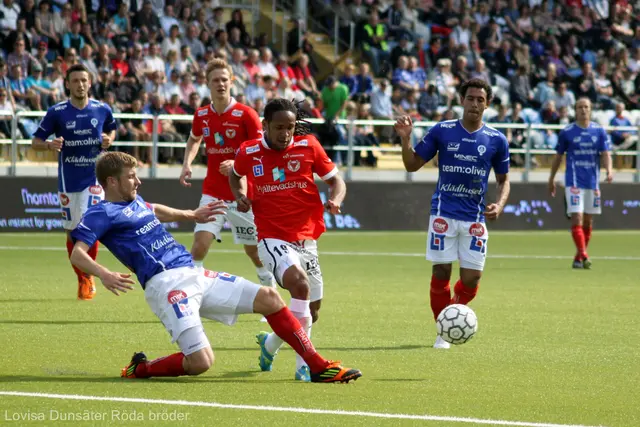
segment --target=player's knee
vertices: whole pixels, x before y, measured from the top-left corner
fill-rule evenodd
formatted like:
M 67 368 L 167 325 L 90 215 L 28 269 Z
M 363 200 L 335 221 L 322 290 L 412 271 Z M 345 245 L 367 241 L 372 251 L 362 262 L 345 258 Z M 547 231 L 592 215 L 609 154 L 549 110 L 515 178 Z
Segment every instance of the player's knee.
M 209 243 L 195 238 L 191 251 L 192 256 L 196 260 L 201 260 L 205 258 L 207 254 L 209 249 Z
M 213 364 L 215 359 L 213 352 L 209 346 L 185 357 L 187 361 L 186 365 L 185 370 L 188 375 L 199 375 L 209 370 Z
M 305 300 L 309 299 L 310 290 L 310 286 L 308 278 L 305 272 L 298 266 L 293 266 L 287 270 L 283 276 L 284 287 L 288 290 L 293 298 Z
M 270 287 L 264 286 L 259 289 L 254 306 L 254 311 L 255 311 L 266 316 L 277 312 L 286 306 L 286 304 L 276 289 Z
M 571 216 L 571 221 L 573 226 L 582 226 L 583 224 L 583 214 L 581 213 L 573 213 Z
M 452 265 L 450 264 L 435 264 L 432 269 L 432 273 L 435 277 L 436 278 L 440 280 L 450 280 L 450 279 L 452 272 Z

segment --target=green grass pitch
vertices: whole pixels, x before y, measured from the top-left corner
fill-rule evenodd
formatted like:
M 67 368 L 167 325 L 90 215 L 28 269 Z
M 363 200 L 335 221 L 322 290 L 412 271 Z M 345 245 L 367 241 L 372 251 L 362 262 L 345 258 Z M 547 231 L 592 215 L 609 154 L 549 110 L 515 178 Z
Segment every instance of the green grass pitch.
M 123 381 L 118 375 L 135 351 L 144 350 L 151 359 L 176 351 L 163 327 L 146 305 L 141 288 L 120 297 L 108 293 L 98 281 L 98 295 L 92 302 L 77 302 L 75 278 L 66 257 L 63 234 L 0 234 L 0 342 L 3 346 L 0 370 L 0 425 L 96 426 L 101 425 L 169 426 L 179 424 L 197 426 L 296 425 L 307 426 L 421 426 L 505 425 L 485 420 L 531 423 L 619 427 L 640 426 L 640 381 L 639 260 L 638 231 L 633 232 L 595 232 L 589 249 L 594 265 L 591 271 L 571 270 L 573 247 L 569 232 L 492 233 L 488 248 L 489 256 L 478 296 L 471 304 L 479 319 L 479 334 L 469 343 L 447 351 L 431 349 L 436 334 L 428 300 L 431 265 L 423 257 L 426 233 L 329 233 L 320 240 L 320 259 L 325 281 L 325 296 L 319 319 L 312 332 L 313 343 L 324 356 L 361 369 L 364 377 L 348 385 L 301 384 L 294 381 L 294 351 L 283 347 L 270 373 L 259 372 L 254 334 L 268 327 L 257 314 L 242 317 L 234 327 L 204 321 L 217 360 L 212 369 L 199 377 Z M 207 268 L 229 272 L 257 280 L 249 261 L 227 237 L 206 259 Z M 123 398 L 159 399 L 172 402 L 135 402 L 58 399 L 51 394 Z M 117 271 L 126 270 L 102 247 L 98 261 Z M 188 406 L 174 401 L 207 402 L 251 407 Z M 302 409 L 364 412 L 360 415 L 306 412 Z M 95 417 L 86 421 L 62 420 L 71 413 Z M 189 248 L 192 235 L 184 233 L 176 237 Z M 9 391 L 43 393 L 30 396 L 2 395 Z M 397 414 L 442 417 L 413 419 L 397 418 Z M 370 413 L 394 414 L 394 418 L 373 418 Z M 174 420 L 162 420 L 173 413 Z

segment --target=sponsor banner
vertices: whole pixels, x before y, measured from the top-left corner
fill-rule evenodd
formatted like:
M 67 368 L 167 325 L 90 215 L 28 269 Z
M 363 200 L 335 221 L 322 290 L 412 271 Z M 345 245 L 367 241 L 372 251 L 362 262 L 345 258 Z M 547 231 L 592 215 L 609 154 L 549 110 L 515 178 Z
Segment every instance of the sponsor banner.
M 324 214 L 327 230 L 408 230 L 427 231 L 432 194 L 436 183 L 403 183 L 349 182 L 348 186 L 347 199 L 339 215 Z M 3 203 L 0 208 L 0 231 L 33 231 L 62 230 L 62 216 L 60 204 L 69 200 L 57 193 L 57 179 L 29 177 L 11 178 L 2 178 Z M 528 184 L 512 183 L 511 196 L 503 214 L 498 221 L 487 223 L 488 230 L 519 230 L 570 229 L 570 223 L 565 214 L 564 191 L 560 188 L 555 199 L 549 196 L 546 184 Z M 635 184 L 603 184 L 601 194 L 602 215 L 597 218 L 598 229 L 629 229 L 640 228 L 640 195 Z M 182 209 L 192 209 L 198 206 L 201 195 L 201 181 L 194 181 L 191 188 L 183 188 L 176 179 L 145 179 L 139 193 L 146 201 L 159 203 Z M 168 229 L 183 231 L 192 231 L 195 224 L 187 222 L 163 224 Z M 320 196 L 323 203 L 328 199 L 328 187 L 319 181 Z M 494 187 L 492 183 L 487 200 L 495 200 Z M 230 230 L 230 223 L 225 223 L 223 230 Z M 275 184 L 268 191 L 284 184 Z M 437 226 L 444 228 L 444 223 Z

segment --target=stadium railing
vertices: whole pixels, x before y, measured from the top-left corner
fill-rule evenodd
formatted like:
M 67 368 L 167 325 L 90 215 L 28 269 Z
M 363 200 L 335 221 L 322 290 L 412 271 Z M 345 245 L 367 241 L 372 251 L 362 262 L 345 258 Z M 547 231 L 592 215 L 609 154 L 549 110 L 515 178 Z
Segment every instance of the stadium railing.
M 152 142 L 132 141 L 114 141 L 115 146 L 127 146 L 152 147 L 152 158 L 150 172 L 150 177 L 157 178 L 158 158 L 158 149 L 162 147 L 184 148 L 186 143 L 174 142 L 159 142 L 158 125 L 160 120 L 191 122 L 194 116 L 189 115 L 162 115 L 140 114 L 114 113 L 115 119 L 137 119 L 153 121 Z M 401 147 L 383 147 L 361 146 L 355 144 L 355 134 L 356 126 L 393 126 L 396 121 L 388 120 L 355 120 L 339 119 L 336 124 L 342 125 L 346 131 L 346 145 L 325 146 L 326 149 L 331 149 L 335 151 L 347 151 L 347 157 L 345 167 L 345 179 L 350 180 L 352 176 L 354 161 L 354 150 L 396 153 L 401 153 Z M 554 155 L 556 150 L 532 147 L 532 132 L 550 130 L 557 131 L 563 129 L 566 125 L 487 123 L 493 127 L 499 129 L 521 129 L 525 131 L 524 148 L 510 148 L 510 154 L 524 154 L 525 165 L 522 174 L 522 182 L 529 182 L 529 175 L 533 167 L 532 160 L 534 155 Z M 9 176 L 15 176 L 19 146 L 31 144 L 31 139 L 18 139 L 18 121 L 22 118 L 44 117 L 45 111 L 22 111 L 15 113 L 9 110 L 0 110 L 0 117 L 6 117 L 11 116 L 11 139 L 0 139 L 0 146 L 11 144 L 11 163 L 9 171 Z M 640 141 L 636 150 L 625 150 L 615 151 L 616 156 L 636 157 L 636 167 L 633 179 L 634 183 L 640 183 Z M 625 126 L 621 127 L 603 126 L 606 131 L 617 131 L 636 132 L 640 137 L 640 126 Z M 431 121 L 414 122 L 414 127 L 428 129 L 438 123 Z M 305 119 L 312 124 L 324 124 L 324 119 Z M 412 181 L 412 173 L 406 173 L 406 181 Z M 418 141 L 415 137 L 414 144 Z

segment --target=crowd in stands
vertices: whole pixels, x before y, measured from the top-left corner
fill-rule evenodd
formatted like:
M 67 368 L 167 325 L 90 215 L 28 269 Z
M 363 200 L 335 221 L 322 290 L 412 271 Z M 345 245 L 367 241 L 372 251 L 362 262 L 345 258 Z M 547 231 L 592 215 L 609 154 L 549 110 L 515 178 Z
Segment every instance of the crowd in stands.
M 595 118 L 603 124 L 622 126 L 639 125 L 640 114 L 624 111 L 640 109 L 640 4 L 621 0 L 490 0 L 486 1 L 436 0 L 350 0 L 325 1 L 317 0 L 313 16 L 320 16 L 330 27 L 338 15 L 340 26 L 356 23 L 357 46 L 361 46 L 362 59 L 371 65 L 373 75 L 383 80 L 373 88 L 362 66 L 359 74 L 349 67 L 340 80 L 345 86 L 351 100 L 365 107 L 364 115 L 387 119 L 404 113 L 418 120 L 439 120 L 459 117 L 460 111 L 456 94 L 459 84 L 470 78 L 481 78 L 493 86 L 496 98 L 485 119 L 494 123 L 523 123 L 566 124 L 573 120 L 573 106 L 577 97 L 589 97 L 595 110 L 616 110 L 608 114 L 597 114 Z M 557 143 L 557 131 L 534 132 L 532 139 L 535 148 L 554 148 Z M 631 149 L 637 141 L 636 132 L 612 132 L 614 148 Z M 505 131 L 513 147 L 521 147 L 524 140 L 522 131 Z M 514 164 L 521 161 L 514 156 Z
M 215 56 L 229 61 L 237 80 L 233 93 L 237 100 L 253 107 L 261 114 L 268 101 L 276 96 L 299 100 L 310 117 L 327 119 L 328 123 L 315 129 L 326 145 L 346 143 L 346 128 L 332 124 L 336 118 L 393 118 L 406 113 L 417 119 L 442 120 L 460 116 L 456 91 L 461 82 L 473 76 L 487 80 L 495 88 L 496 100 L 487 121 L 564 124 L 572 120 L 572 105 L 577 97 L 588 96 L 596 109 L 617 109 L 612 124 L 630 124 L 626 110 L 640 108 L 640 27 L 637 5 L 621 0 L 612 5 L 602 0 L 493 0 L 486 2 L 451 0 L 312 0 L 310 17 L 324 21 L 329 28 L 337 24 L 345 37 L 350 21 L 355 23 L 360 60 L 318 83 L 312 43 L 297 20 L 288 34 L 285 52 L 277 52 L 265 34 L 251 34 L 250 10 L 224 10 L 218 0 L 0 0 L 0 110 L 43 110 L 65 99 L 64 72 L 73 64 L 82 63 L 93 73 L 93 96 L 110 104 L 114 112 L 160 114 L 190 114 L 210 100 L 203 66 Z M 123 141 L 149 141 L 153 128 L 150 120 L 120 119 L 116 139 Z M 162 142 L 184 142 L 190 131 L 189 121 L 161 120 L 158 131 Z M 381 141 L 394 141 L 392 128 L 356 127 L 356 145 L 376 145 Z M 631 149 L 637 138 L 634 133 L 614 133 L 613 144 Z M 181 163 L 182 149 L 161 149 L 160 162 Z M 557 138 L 555 131 L 538 134 L 535 146 L 553 147 Z M 37 126 L 37 119 L 20 119 L 19 132 L 28 139 Z M 127 147 L 141 162 L 149 162 L 152 149 Z M 522 144 L 525 135 L 519 131 L 507 132 L 513 147 Z M 11 134 L 8 117 L 0 117 L 0 138 Z M 355 163 L 376 166 L 372 153 L 361 159 L 358 152 Z M 336 153 L 332 153 L 337 162 L 344 160 Z

